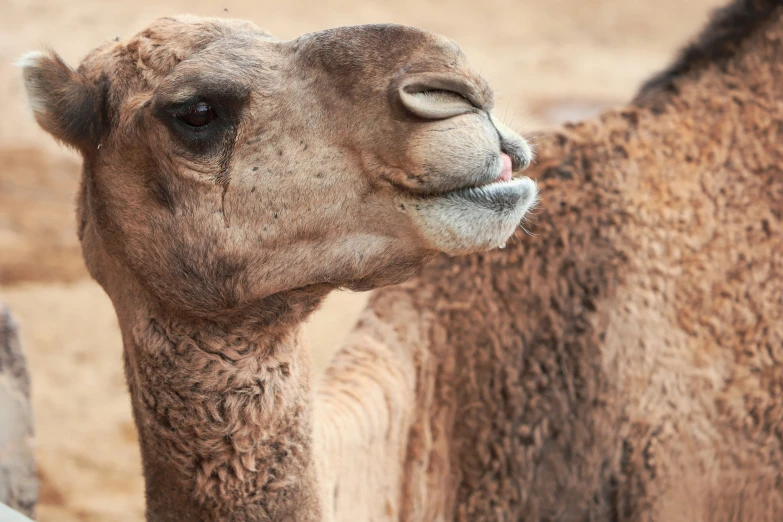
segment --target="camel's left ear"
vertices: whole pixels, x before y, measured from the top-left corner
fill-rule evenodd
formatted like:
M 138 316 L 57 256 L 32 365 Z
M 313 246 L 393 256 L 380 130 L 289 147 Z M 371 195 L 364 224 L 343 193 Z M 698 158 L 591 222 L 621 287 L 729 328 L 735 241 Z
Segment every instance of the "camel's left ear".
M 17 63 L 22 69 L 25 87 L 35 118 L 42 128 L 66 144 L 83 151 L 98 145 L 99 135 L 101 95 L 99 88 L 67 65 L 54 51 L 44 53 L 35 51 L 25 54 Z

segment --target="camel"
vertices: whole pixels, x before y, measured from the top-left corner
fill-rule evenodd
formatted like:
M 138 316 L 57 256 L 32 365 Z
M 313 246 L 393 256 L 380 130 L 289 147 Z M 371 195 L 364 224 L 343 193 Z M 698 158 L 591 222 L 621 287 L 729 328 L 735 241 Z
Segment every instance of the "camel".
M 378 290 L 346 345 L 333 361 L 316 402 L 315 413 L 325 418 L 342 415 L 340 432 L 315 435 L 333 467 L 324 474 L 335 492 L 329 508 L 340 515 L 365 492 L 383 490 L 394 516 L 335 517 L 344 520 L 767 522 L 783 520 L 783 146 L 783 3 L 770 0 L 738 0 L 716 12 L 705 29 L 666 70 L 647 81 L 631 104 L 537 138 L 537 164 L 526 174 L 538 180 L 543 199 L 532 229 L 536 237 L 509 243 L 507 250 L 437 260 L 403 285 Z
M 472 70 L 459 46 L 444 37 L 404 26 L 378 25 L 332 29 L 281 42 L 249 22 L 184 16 L 160 19 L 129 40 L 108 42 L 89 54 L 75 71 L 53 52 L 30 52 L 20 62 L 32 112 L 43 129 L 82 154 L 84 166 L 77 211 L 78 230 L 88 271 L 112 299 L 122 333 L 126 374 L 141 447 L 146 487 L 146 518 L 151 521 L 301 521 L 325 519 L 322 481 L 314 453 L 313 430 L 340 429 L 339 419 L 313 419 L 310 362 L 299 326 L 332 289 L 363 290 L 402 282 L 438 254 L 458 255 L 502 247 L 537 200 L 536 183 L 518 174 L 532 162 L 529 143 L 492 116 L 493 94 L 488 84 Z
M 38 492 L 33 453 L 33 419 L 30 401 L 30 380 L 26 360 L 20 346 L 16 322 L 8 308 L 0 301 L 0 520 L 16 520 L 6 513 L 8 505 L 19 512 L 34 518 Z
M 177 483 L 188 464 L 182 453 L 209 455 L 191 468 L 198 497 L 166 488 L 168 503 L 149 490 L 150 520 L 175 520 L 183 501 L 211 508 L 228 498 L 264 498 L 266 512 L 250 514 L 238 505 L 226 520 L 286 519 L 285 500 L 314 507 L 296 513 L 328 520 L 767 521 L 783 519 L 781 476 L 781 290 L 783 182 L 778 132 L 783 113 L 780 102 L 783 9 L 773 0 L 738 0 L 717 13 L 701 35 L 664 72 L 650 80 L 631 104 L 538 138 L 538 163 L 529 172 L 545 195 L 535 222 L 536 237 L 510 243 L 506 249 L 460 257 L 440 256 L 407 282 L 376 291 L 354 332 L 312 392 L 302 385 L 298 413 L 313 431 L 311 437 L 279 421 L 264 434 L 277 439 L 258 453 L 278 452 L 269 467 L 220 467 L 250 446 L 249 437 L 218 439 L 228 422 L 247 433 L 246 419 L 263 421 L 269 408 L 247 409 L 244 417 L 232 414 L 250 403 L 231 397 L 230 408 L 209 412 L 210 392 L 198 377 L 219 368 L 229 383 L 244 353 L 219 341 L 222 323 L 209 322 L 210 337 L 196 336 L 157 321 L 124 329 L 132 398 L 157 413 L 146 418 L 137 413 L 146 460 L 169 458 L 156 466 L 146 462 L 148 484 Z M 170 434 L 189 420 L 184 404 L 203 412 L 203 425 L 191 428 L 192 438 L 143 438 L 161 422 Z M 153 365 L 132 360 L 135 339 L 149 330 L 160 331 Z M 299 463 L 306 477 L 295 491 L 289 482 L 261 482 Z M 176 390 L 159 376 L 167 370 L 175 383 L 189 374 L 191 387 Z M 111 277 L 104 252 L 102 263 L 88 260 L 95 274 Z M 306 384 L 310 376 L 293 363 L 284 370 Z M 95 229 L 84 235 L 86 253 L 95 251 Z M 298 453 L 280 446 L 300 435 Z M 211 349 L 211 365 L 193 358 Z M 134 312 L 119 306 L 119 319 Z M 270 504 L 268 496 L 284 489 Z

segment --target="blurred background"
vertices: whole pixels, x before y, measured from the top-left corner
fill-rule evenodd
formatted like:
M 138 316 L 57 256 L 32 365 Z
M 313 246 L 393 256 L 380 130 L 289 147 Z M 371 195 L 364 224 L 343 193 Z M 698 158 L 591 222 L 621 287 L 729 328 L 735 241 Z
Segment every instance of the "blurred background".
M 37 434 L 37 457 L 42 487 L 39 521 L 143 521 L 143 489 L 137 440 L 122 372 L 120 336 L 111 303 L 84 270 L 76 234 L 73 206 L 79 174 L 79 159 L 40 130 L 28 112 L 19 73 L 12 63 L 25 51 L 51 46 L 75 67 L 82 56 L 106 39 L 131 36 L 156 17 L 182 13 L 249 19 L 283 40 L 333 26 L 388 22 L 417 26 L 446 35 L 460 43 L 471 62 L 494 87 L 498 117 L 528 137 L 566 121 L 581 119 L 628 100 L 647 76 L 663 67 L 681 44 L 702 26 L 711 9 L 724 2 L 717 0 L 520 0 L 513 1 L 479 0 L 436 1 L 412 0 L 355 3 L 347 0 L 214 1 L 128 0 L 124 1 L 84 0 L 61 1 L 0 0 L 0 93 L 3 114 L 0 120 L 0 300 L 6 301 L 22 326 L 22 342 L 30 363 Z M 335 293 L 307 325 L 315 366 L 320 373 L 367 301 L 365 294 Z

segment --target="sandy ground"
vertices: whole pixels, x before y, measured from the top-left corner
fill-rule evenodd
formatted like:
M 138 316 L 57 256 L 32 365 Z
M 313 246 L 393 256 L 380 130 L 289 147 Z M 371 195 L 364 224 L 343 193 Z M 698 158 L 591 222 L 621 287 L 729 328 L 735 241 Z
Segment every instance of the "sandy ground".
M 717 0 L 633 0 L 399 1 L 355 3 L 344 0 L 298 0 L 278 2 L 132 0 L 121 2 L 78 0 L 67 2 L 0 0 L 0 94 L 4 113 L 0 121 L 0 294 L 18 317 L 33 376 L 33 396 L 37 429 L 37 454 L 42 482 L 40 521 L 143 521 L 143 490 L 136 437 L 122 373 L 120 337 L 111 305 L 100 289 L 86 278 L 74 230 L 72 203 L 78 178 L 78 160 L 37 128 L 27 111 L 13 60 L 27 50 L 52 46 L 72 64 L 102 40 L 133 33 L 158 16 L 182 13 L 249 18 L 283 39 L 332 26 L 377 22 L 398 22 L 440 32 L 458 41 L 472 61 L 496 89 L 498 113 L 506 123 L 529 135 L 564 120 L 588 116 L 631 97 L 641 80 L 667 63 L 676 47 L 700 26 Z M 336 293 L 307 325 L 316 367 L 322 369 L 366 302 L 366 295 Z

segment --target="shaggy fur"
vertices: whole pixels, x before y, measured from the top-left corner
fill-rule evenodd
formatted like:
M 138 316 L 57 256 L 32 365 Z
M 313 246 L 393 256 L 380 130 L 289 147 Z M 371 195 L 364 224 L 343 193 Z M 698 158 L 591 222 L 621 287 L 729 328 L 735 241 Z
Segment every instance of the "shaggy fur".
M 780 6 L 779 0 L 736 0 L 722 8 L 716 10 L 709 25 L 693 42 L 682 50 L 678 58 L 666 69 L 644 83 L 635 102 L 644 106 L 646 98 L 659 91 L 667 91 L 671 94 L 676 92 L 676 84 L 679 79 L 698 73 L 707 67 L 723 67 L 758 33 L 774 22 L 774 13 Z
M 30 382 L 25 358 L 19 343 L 17 326 L 9 310 L 0 301 L 0 502 L 9 506 L 31 517 L 35 517 L 35 507 L 38 497 L 38 484 L 35 472 L 33 449 L 33 418 L 30 400 Z
M 359 471 L 347 472 L 348 442 L 341 453 L 324 452 L 333 486 L 336 520 L 763 522 L 783 520 L 783 193 L 783 102 L 783 9 L 775 2 L 738 2 L 720 12 L 703 36 L 665 76 L 647 85 L 638 104 L 542 137 L 536 169 L 543 204 L 535 219 L 535 237 L 512 243 L 507 250 L 436 261 L 404 286 L 378 291 L 347 347 L 337 357 L 327 377 L 327 394 L 340 389 L 346 398 L 329 403 L 355 402 L 348 419 L 386 407 L 389 416 L 374 415 L 369 441 L 383 433 L 389 440 L 398 466 L 376 471 L 361 465 L 373 446 L 350 461 Z M 375 495 L 368 505 L 390 506 L 385 515 L 355 516 L 349 501 L 372 476 Z M 326 440 L 352 439 L 357 421 Z M 726 46 L 727 26 L 745 37 Z

